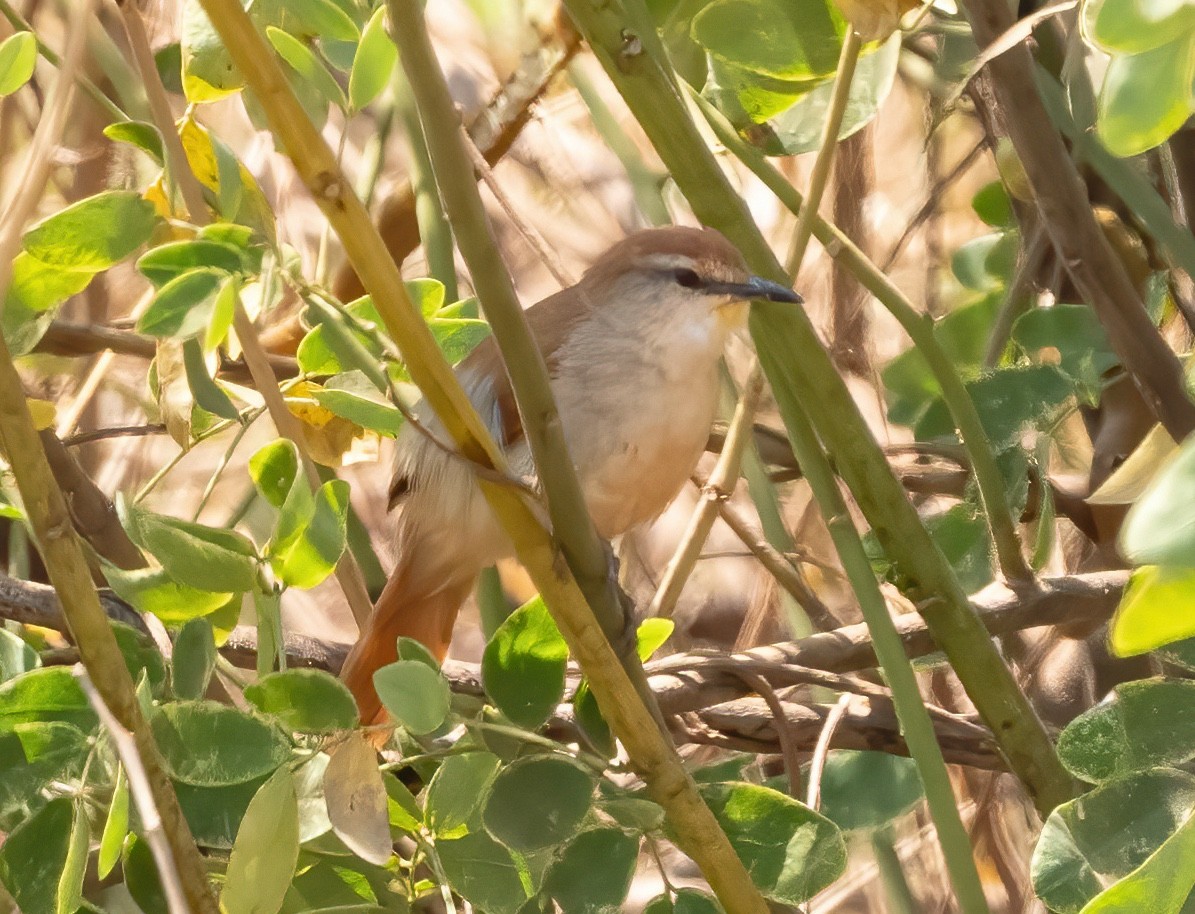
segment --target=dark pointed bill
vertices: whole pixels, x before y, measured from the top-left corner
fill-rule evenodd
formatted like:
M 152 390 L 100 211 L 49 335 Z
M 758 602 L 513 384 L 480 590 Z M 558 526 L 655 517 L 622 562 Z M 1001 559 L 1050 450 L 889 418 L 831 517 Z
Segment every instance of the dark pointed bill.
M 803 304 L 803 298 L 788 286 L 759 277 L 751 277 L 746 283 L 709 283 L 706 292 L 728 294 L 747 300 L 764 300 L 799 304 Z

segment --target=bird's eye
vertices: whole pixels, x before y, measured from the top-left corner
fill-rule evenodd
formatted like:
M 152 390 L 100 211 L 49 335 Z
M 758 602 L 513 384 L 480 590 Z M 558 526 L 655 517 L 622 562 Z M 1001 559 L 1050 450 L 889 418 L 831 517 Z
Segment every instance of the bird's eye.
M 700 288 L 704 285 L 700 277 L 694 270 L 686 268 L 679 268 L 674 271 L 674 277 L 677 283 L 684 287 L 692 289 Z

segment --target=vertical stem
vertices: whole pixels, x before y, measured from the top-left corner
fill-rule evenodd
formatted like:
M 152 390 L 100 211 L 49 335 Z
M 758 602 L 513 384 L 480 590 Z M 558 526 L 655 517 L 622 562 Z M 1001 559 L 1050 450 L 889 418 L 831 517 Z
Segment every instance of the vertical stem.
M 452 232 L 436 186 L 422 126 L 409 88 L 404 81 L 396 80 L 394 84 L 396 110 L 406 132 L 411 155 L 408 172 L 415 202 L 415 208 L 421 242 L 426 254 L 430 275 L 441 282 L 445 288 L 445 301 L 449 303 L 459 300 Z
M 777 400 L 800 464 L 825 517 L 827 526 L 871 634 L 876 655 L 892 695 L 904 738 L 916 763 L 960 910 L 966 914 L 986 914 L 988 909 L 978 872 L 970 852 L 970 842 L 959 813 L 948 773 L 912 667 L 878 585 L 869 560 L 832 471 L 806 415 L 794 397 L 781 390 Z M 775 346 L 760 340 L 756 345 Z

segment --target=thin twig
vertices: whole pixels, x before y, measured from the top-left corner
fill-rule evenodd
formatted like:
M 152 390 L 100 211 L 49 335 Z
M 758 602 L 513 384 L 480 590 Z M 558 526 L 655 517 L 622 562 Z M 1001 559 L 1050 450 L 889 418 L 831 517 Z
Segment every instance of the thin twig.
M 462 141 L 477 172 L 519 234 L 535 253 L 562 288 L 573 285 L 576 280 L 569 272 L 560 258 L 549 246 L 541 233 L 525 219 L 521 215 L 501 186 L 484 156 L 473 142 L 468 133 L 462 127 Z
M 800 605 L 816 628 L 825 631 L 838 627 L 838 620 L 805 581 L 799 570 L 789 559 L 756 533 L 736 506 L 728 501 L 719 505 L 720 517 L 784 590 Z
M 114 426 L 97 429 L 90 432 L 78 433 L 62 439 L 63 446 L 74 447 L 96 441 L 122 437 L 142 437 L 167 433 L 166 425 L 160 423 L 136 425 Z
M 818 738 L 811 761 L 807 789 L 806 805 L 815 810 L 820 808 L 822 774 L 832 739 L 852 700 L 851 694 L 843 693 L 828 713 Z
M 921 225 L 928 220 L 941 204 L 941 199 L 946 189 L 962 177 L 979 158 L 988 146 L 985 138 L 979 141 L 949 172 L 936 180 L 927 195 L 926 200 L 906 226 L 880 266 L 881 271 L 888 272 Z
M 756 364 L 737 405 L 727 432 L 723 448 L 706 484 L 702 486 L 698 505 L 691 515 L 689 523 L 664 571 L 647 612 L 648 616 L 670 617 L 684 586 L 693 569 L 718 514 L 718 506 L 729 498 L 739 477 L 744 448 L 751 439 L 752 420 L 762 395 L 763 383 L 762 374 Z
M 181 882 L 176 862 L 172 854 L 154 798 L 149 779 L 133 736 L 116 718 L 104 702 L 82 664 L 76 664 L 72 671 L 87 699 L 111 737 L 126 773 L 130 792 L 137 807 L 141 824 L 140 833 L 147 843 L 155 862 L 170 914 L 189 914 L 190 910 Z

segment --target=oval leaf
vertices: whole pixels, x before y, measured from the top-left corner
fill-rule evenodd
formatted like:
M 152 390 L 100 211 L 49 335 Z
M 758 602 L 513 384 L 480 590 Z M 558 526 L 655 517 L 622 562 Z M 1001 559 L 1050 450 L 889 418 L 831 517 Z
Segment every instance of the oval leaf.
M 277 770 L 261 787 L 250 802 L 239 828 L 229 861 L 224 888 L 220 899 L 222 911 L 228 914 L 266 914 L 280 909 L 294 873 L 299 850 L 298 808 L 293 776 L 285 766 Z
M 261 711 L 277 717 L 288 730 L 312 733 L 323 733 L 354 728 L 358 721 L 358 710 L 351 693 L 338 679 L 324 671 L 315 669 L 293 669 L 268 674 L 244 689 L 245 698 Z
M 431 733 L 444 723 L 450 708 L 450 692 L 446 681 L 435 671 L 422 662 L 403 660 L 383 667 L 374 674 L 373 683 L 384 706 L 397 722 L 416 735 Z
M 0 97 L 11 94 L 21 87 L 32 77 L 37 59 L 37 42 L 33 33 L 26 31 L 18 31 L 0 43 Z
M 744 783 L 723 783 L 702 787 L 701 792 L 751 875 L 753 882 L 767 898 L 785 904 L 800 904 L 833 882 L 845 870 L 846 850 L 842 835 L 832 822 L 792 798 L 763 786 Z
M 361 734 L 353 733 L 332 752 L 323 781 L 329 821 L 336 834 L 350 849 L 364 860 L 379 865 L 385 864 L 393 853 L 388 814 L 388 797 L 374 750 Z
M 538 596 L 515 611 L 503 621 L 486 647 L 482 662 L 482 677 L 486 692 L 501 712 L 517 725 L 530 730 L 538 729 L 549 717 L 563 698 L 568 649 L 543 600 Z
M 23 246 L 30 255 L 43 263 L 76 271 L 97 272 L 108 268 L 124 259 L 148 240 L 159 219 L 152 204 L 135 191 L 107 191 L 80 201 L 48 217 L 29 230 L 24 237 Z
M 574 762 L 559 756 L 539 756 L 517 760 L 497 775 L 485 800 L 483 819 L 486 829 L 506 846 L 522 853 L 565 843 L 575 834 L 591 806 L 594 784 L 591 774 Z
M 217 787 L 239 784 L 270 774 L 288 759 L 290 752 L 289 742 L 276 726 L 257 715 L 213 702 L 203 701 L 181 701 L 161 706 L 151 718 L 151 728 L 171 777 L 183 783 L 201 787 Z

